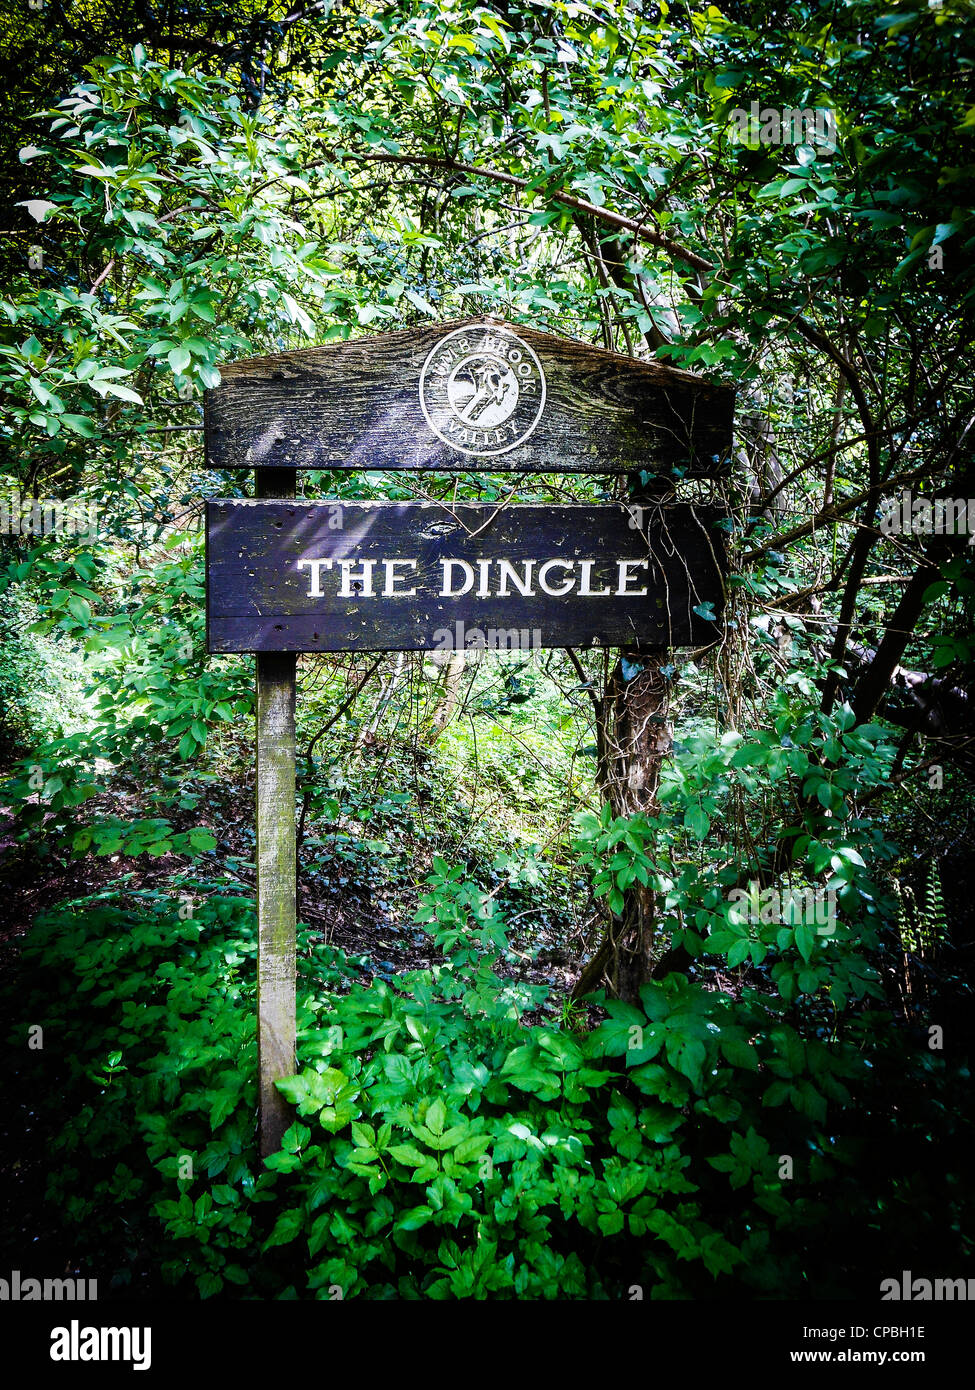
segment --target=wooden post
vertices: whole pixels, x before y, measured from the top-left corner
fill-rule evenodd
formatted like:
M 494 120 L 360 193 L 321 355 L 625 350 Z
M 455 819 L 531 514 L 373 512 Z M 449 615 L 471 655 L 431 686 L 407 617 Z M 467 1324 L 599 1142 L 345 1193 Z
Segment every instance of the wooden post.
M 256 846 L 258 938 L 258 1146 L 262 1159 L 280 1149 L 282 1135 L 291 1122 L 291 1107 L 274 1085 L 275 1081 L 296 1071 L 296 905 L 295 732 L 296 662 L 295 653 L 269 652 L 256 654 Z M 294 471 L 258 469 L 255 476 L 257 497 L 294 497 Z

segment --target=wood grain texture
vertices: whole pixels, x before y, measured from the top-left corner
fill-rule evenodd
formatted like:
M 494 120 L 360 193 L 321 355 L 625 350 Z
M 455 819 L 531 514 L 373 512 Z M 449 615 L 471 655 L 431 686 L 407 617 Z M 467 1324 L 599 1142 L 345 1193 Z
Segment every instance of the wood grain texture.
M 456 471 L 620 472 L 685 470 L 685 476 L 714 476 L 726 471 L 731 456 L 734 390 L 658 362 L 641 362 L 574 340 L 491 318 L 441 323 L 362 338 L 323 347 L 239 361 L 221 367 L 222 385 L 205 393 L 207 463 L 210 468 L 421 469 Z M 535 352 L 545 377 L 545 400 L 540 419 L 528 439 L 503 453 L 480 457 L 441 440 L 431 427 L 420 403 L 420 378 L 430 353 L 446 335 L 468 328 L 473 346 L 494 328 L 513 333 Z
M 724 589 L 724 552 L 719 509 L 681 505 L 646 509 L 638 520 L 621 505 L 548 507 L 465 504 L 448 511 L 438 504 L 394 503 L 335 504 L 248 500 L 217 500 L 207 504 L 207 643 L 210 652 L 452 649 L 479 645 L 469 629 L 520 635 L 498 644 L 540 646 L 620 646 L 626 648 L 702 645 L 718 640 Z M 548 588 L 574 587 L 559 595 L 543 592 L 541 566 L 554 561 L 547 575 Z M 710 602 L 716 621 L 694 611 Z M 465 625 L 461 640 L 451 642 L 444 633 L 457 634 L 457 623 Z M 632 565 L 621 580 L 619 561 L 646 562 Z M 467 564 L 474 580 L 463 594 Z M 327 560 L 332 564 L 314 571 L 312 562 Z M 385 561 L 399 562 L 389 573 Z
M 257 999 L 258 1069 L 258 1148 L 262 1159 L 280 1149 L 282 1136 L 294 1117 L 291 1107 L 274 1083 L 296 1071 L 296 847 L 295 814 L 296 759 L 295 707 L 296 703 L 296 656 L 290 653 L 269 652 L 256 655 L 255 811 L 258 932 Z M 258 470 L 255 481 L 258 497 L 294 498 L 295 472 Z
M 281 1137 L 292 1118 L 291 1108 L 274 1083 L 296 1071 L 296 855 L 295 806 L 295 656 L 276 652 L 257 655 L 256 818 L 257 901 L 259 930 L 257 1010 L 258 1014 L 258 1141 L 262 1158 L 280 1149 Z

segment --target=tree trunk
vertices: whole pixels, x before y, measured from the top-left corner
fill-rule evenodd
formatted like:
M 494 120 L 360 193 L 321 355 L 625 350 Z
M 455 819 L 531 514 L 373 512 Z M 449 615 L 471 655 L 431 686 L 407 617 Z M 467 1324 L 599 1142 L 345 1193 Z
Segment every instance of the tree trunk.
M 446 665 L 443 680 L 443 692 L 434 712 L 426 739 L 427 744 L 432 746 L 439 738 L 451 721 L 459 701 L 461 687 L 465 671 L 466 651 L 453 651 L 450 656 Z
M 610 680 L 604 708 L 611 713 L 612 725 L 603 732 L 610 752 L 606 765 L 608 775 L 601 789 L 617 817 L 641 812 L 652 816 L 658 811 L 657 794 L 662 762 L 672 748 L 672 731 L 667 721 L 668 684 L 660 669 L 666 660 L 665 651 L 623 652 Z M 577 998 L 603 987 L 610 996 L 630 1001 L 637 999 L 640 987 L 653 976 L 656 939 L 656 908 L 652 889 L 635 882 L 625 894 L 623 912 L 611 919 L 600 947 L 584 968 L 572 994 Z M 640 668 L 628 681 L 624 673 L 624 662 L 627 672 L 632 665 Z

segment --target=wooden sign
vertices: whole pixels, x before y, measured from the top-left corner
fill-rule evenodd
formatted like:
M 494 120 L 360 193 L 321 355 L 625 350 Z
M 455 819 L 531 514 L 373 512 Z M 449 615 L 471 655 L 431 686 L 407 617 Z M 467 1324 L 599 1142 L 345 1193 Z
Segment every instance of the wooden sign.
M 514 649 L 561 646 L 674 647 L 715 642 L 723 599 L 723 535 L 714 525 L 722 514 L 715 508 L 681 505 L 639 510 L 621 505 L 507 506 L 464 504 L 448 509 L 435 503 L 322 503 L 270 500 L 218 500 L 207 503 L 207 627 L 210 652 Z
M 294 501 L 296 470 L 433 470 L 718 475 L 729 466 L 734 391 L 657 362 L 640 362 L 547 333 L 488 319 L 441 324 L 223 365 L 221 386 L 205 393 L 207 467 L 255 470 L 256 498 L 207 504 L 207 620 L 210 652 L 256 652 L 256 842 L 258 929 L 258 1142 L 263 1158 L 278 1150 L 291 1113 L 275 1083 L 295 1070 L 296 1028 L 295 672 L 300 651 L 465 649 L 616 645 L 625 649 L 708 644 L 717 639 L 724 592 L 724 550 L 717 509 L 684 505 L 628 509 L 622 505 L 549 507 Z
M 488 318 L 432 325 L 305 350 L 245 360 L 221 367 L 221 385 L 206 393 L 206 449 L 210 468 L 393 469 L 559 472 L 662 472 L 677 467 L 687 476 L 716 476 L 729 466 L 734 390 L 658 362 L 640 362 L 573 340 Z

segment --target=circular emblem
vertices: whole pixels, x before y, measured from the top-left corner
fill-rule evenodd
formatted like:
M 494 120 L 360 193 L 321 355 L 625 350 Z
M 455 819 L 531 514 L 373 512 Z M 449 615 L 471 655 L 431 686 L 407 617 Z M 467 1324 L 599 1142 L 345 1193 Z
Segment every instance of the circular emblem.
M 535 352 L 509 329 L 487 325 L 460 329 L 445 336 L 430 352 L 420 374 L 419 394 L 424 416 L 432 431 L 445 443 L 461 452 L 483 456 L 501 455 L 525 442 L 536 428 L 546 400 L 545 375 Z

